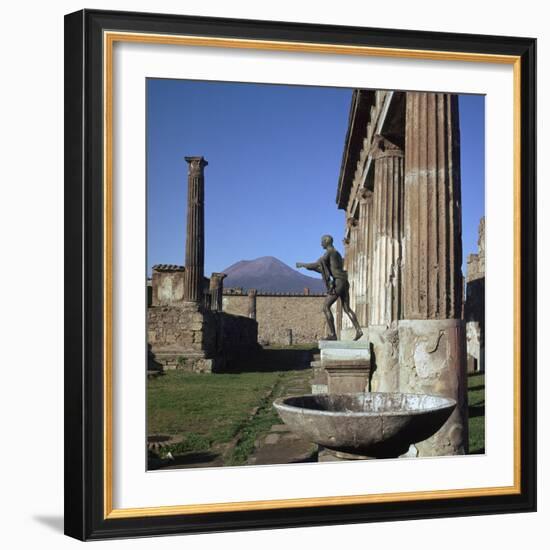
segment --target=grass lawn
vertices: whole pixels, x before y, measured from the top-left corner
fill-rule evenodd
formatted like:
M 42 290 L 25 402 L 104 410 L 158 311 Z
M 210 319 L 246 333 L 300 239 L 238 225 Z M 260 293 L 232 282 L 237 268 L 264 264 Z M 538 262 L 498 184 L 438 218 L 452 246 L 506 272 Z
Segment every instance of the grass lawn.
M 485 451 L 485 374 L 474 374 L 468 376 L 468 392 L 469 414 L 469 454 L 483 454 Z
M 184 436 L 188 450 L 203 450 L 213 444 L 227 442 L 231 440 L 245 423 L 249 417 L 253 408 L 260 405 L 276 382 L 280 372 L 229 374 L 195 374 L 174 370 L 148 382 L 147 409 L 148 434 L 177 435 Z

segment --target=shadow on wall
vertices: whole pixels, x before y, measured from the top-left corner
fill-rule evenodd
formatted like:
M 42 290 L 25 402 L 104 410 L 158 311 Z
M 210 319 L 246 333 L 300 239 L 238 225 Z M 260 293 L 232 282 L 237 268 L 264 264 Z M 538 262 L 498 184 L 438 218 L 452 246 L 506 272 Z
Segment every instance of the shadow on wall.
M 281 371 L 304 370 L 310 368 L 310 364 L 313 359 L 313 355 L 320 352 L 314 343 L 310 348 L 293 349 L 285 348 L 280 349 L 274 348 L 266 348 L 260 349 L 252 353 L 243 354 L 242 356 L 233 358 L 228 362 L 225 372 L 235 373 L 252 372 L 270 372 Z

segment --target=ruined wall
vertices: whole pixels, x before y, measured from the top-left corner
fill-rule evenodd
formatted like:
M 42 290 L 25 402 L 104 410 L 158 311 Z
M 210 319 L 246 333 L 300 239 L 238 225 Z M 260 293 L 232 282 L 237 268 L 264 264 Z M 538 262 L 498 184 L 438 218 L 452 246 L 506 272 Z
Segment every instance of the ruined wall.
M 216 320 L 218 329 L 217 334 L 217 354 L 223 356 L 225 360 L 231 359 L 258 349 L 258 323 L 253 319 L 241 316 L 233 315 L 226 312 L 216 312 L 214 315 Z
M 183 303 L 184 293 L 184 276 L 185 270 L 183 266 L 167 264 L 154 265 L 152 269 L 151 292 L 151 306 L 169 306 Z
M 201 311 L 195 303 L 184 303 L 179 306 L 170 306 L 150 307 L 147 311 L 147 329 L 150 361 L 164 368 L 178 368 L 195 372 L 207 372 L 222 371 L 227 360 L 236 355 L 254 350 L 257 346 L 258 330 L 257 322 L 251 319 L 219 312 Z
M 248 296 L 245 294 L 226 294 L 224 289 L 224 294 L 222 299 L 222 303 L 223 311 L 235 315 L 248 317 L 249 306 L 248 305 Z
M 300 294 L 296 295 L 268 294 L 258 293 L 256 297 L 256 319 L 258 323 L 258 342 L 263 345 L 276 344 L 284 345 L 316 342 L 324 336 L 326 331 L 325 320 L 322 310 L 324 301 L 324 295 L 310 295 Z M 249 297 L 245 294 L 223 294 L 223 311 L 229 313 L 249 317 Z
M 485 335 L 485 218 L 481 218 L 478 230 L 478 253 L 469 255 L 467 259 L 466 290 L 466 298 L 464 306 L 464 319 L 466 323 L 466 340 L 468 372 L 483 372 L 485 368 L 485 343 L 484 339 Z

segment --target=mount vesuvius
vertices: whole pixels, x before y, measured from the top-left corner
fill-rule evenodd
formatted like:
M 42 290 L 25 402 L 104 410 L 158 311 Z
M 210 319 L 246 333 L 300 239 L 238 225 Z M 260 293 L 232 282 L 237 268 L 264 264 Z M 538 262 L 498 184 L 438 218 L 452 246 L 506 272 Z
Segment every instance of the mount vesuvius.
M 321 279 L 307 276 L 293 269 L 277 258 L 270 256 L 266 256 L 251 260 L 241 260 L 222 271 L 228 275 L 224 282 L 224 288 L 241 287 L 248 289 L 254 288 L 259 291 L 280 292 L 292 292 L 303 293 L 304 288 L 309 288 L 312 293 L 325 293 L 325 285 Z

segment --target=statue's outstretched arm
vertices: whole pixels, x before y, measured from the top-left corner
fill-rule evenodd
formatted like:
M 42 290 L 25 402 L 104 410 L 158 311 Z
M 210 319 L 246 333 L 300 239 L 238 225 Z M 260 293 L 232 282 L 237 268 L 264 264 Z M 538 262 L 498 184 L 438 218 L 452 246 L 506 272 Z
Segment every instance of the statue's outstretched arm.
M 297 262 L 296 265 L 297 268 L 303 268 L 320 273 L 322 273 L 322 270 L 319 261 L 318 261 L 311 263 L 307 263 Z

